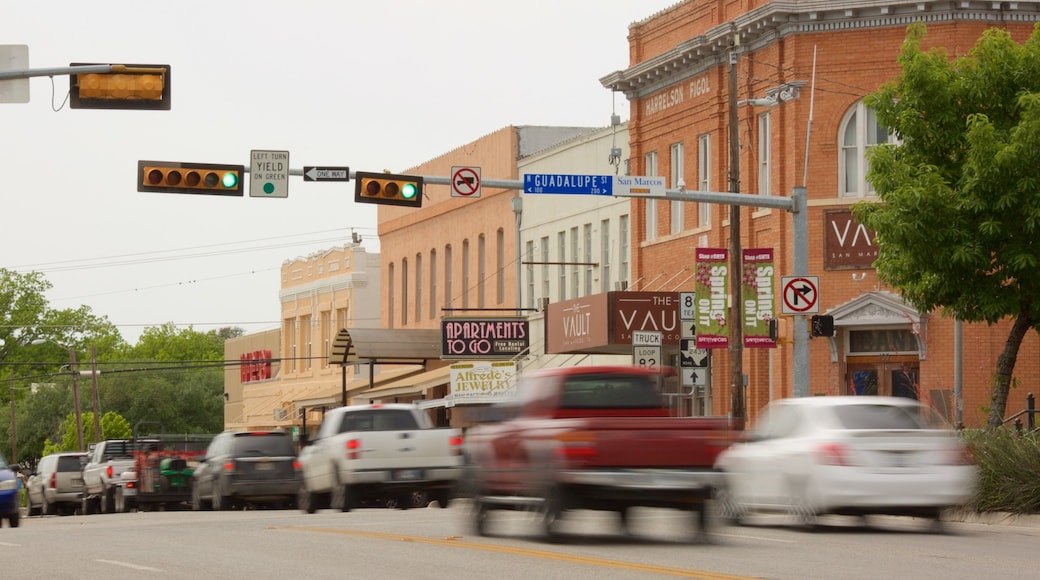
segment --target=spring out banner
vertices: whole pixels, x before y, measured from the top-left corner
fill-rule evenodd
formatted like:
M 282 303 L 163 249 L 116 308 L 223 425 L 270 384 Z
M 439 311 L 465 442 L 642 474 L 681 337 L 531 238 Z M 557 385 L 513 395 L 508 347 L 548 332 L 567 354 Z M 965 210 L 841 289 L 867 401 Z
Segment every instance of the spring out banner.
M 701 349 L 711 349 L 728 348 L 729 344 L 728 310 L 727 305 L 729 282 L 728 250 L 717 248 L 697 248 L 695 252 L 696 258 L 696 274 L 695 278 L 696 308 L 696 348 Z
M 746 249 L 742 251 L 742 324 L 743 344 L 745 348 L 776 348 L 776 341 L 769 337 L 769 321 L 775 317 L 774 274 L 774 257 L 772 248 Z

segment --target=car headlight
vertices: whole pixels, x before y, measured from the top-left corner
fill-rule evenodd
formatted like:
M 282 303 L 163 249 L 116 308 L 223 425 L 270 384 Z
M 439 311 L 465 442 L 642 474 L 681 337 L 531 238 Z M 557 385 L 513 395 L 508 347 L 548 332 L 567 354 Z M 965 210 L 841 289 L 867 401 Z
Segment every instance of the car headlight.
M 18 479 L 12 479 L 10 480 L 0 481 L 0 491 L 6 491 L 18 489 Z

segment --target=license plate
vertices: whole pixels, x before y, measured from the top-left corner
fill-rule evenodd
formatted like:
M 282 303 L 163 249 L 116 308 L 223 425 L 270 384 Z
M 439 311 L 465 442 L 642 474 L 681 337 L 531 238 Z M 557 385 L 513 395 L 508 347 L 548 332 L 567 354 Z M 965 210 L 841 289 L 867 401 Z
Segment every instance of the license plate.
M 397 470 L 391 473 L 394 480 L 419 480 L 423 478 L 423 471 L 420 469 L 408 469 L 406 470 Z
M 256 463 L 256 469 L 259 471 L 268 471 L 272 470 L 274 466 L 273 463 L 267 461 Z

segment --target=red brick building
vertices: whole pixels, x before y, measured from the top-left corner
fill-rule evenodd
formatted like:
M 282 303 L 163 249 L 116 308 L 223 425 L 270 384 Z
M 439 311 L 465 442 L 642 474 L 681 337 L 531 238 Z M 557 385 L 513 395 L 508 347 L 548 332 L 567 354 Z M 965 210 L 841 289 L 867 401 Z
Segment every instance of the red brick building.
M 1021 43 L 1040 19 L 1040 4 L 1033 2 L 764 2 L 708 2 L 688 0 L 629 26 L 630 67 L 601 78 L 604 87 L 625 93 L 630 102 L 630 173 L 665 176 L 670 189 L 730 192 L 731 112 L 735 107 L 739 139 L 739 193 L 788 197 L 796 186 L 808 190 L 808 274 L 819 277 L 819 313 L 834 315 L 836 336 L 809 341 L 810 394 L 900 394 L 928 400 L 954 420 L 957 385 L 962 395 L 964 425 L 985 425 L 996 362 L 1010 325 L 964 324 L 960 348 L 955 347 L 956 322 L 936 312 L 919 312 L 879 282 L 871 263 L 876 252 L 871 233 L 851 218 L 850 205 L 874 197 L 865 177 L 864 150 L 888 137 L 861 99 L 901 72 L 896 59 L 909 24 L 923 21 L 928 27 L 923 48 L 944 47 L 951 56 L 965 55 L 988 26 L 1004 27 Z M 647 283 L 684 266 L 693 267 L 695 249 L 729 247 L 729 206 L 671 200 L 632 200 L 633 290 L 693 291 L 694 287 L 648 288 Z M 780 344 L 774 349 L 743 349 L 743 371 L 747 378 L 746 405 L 751 418 L 771 398 L 795 394 L 791 337 L 809 330 L 795 318 L 782 319 Z M 774 248 L 778 276 L 792 274 L 792 218 L 785 211 L 743 208 L 740 241 L 743 248 Z M 1020 410 L 1040 377 L 1040 340 L 1031 332 L 1019 353 L 1007 414 Z M 724 350 L 713 353 L 714 414 L 730 412 L 729 354 Z

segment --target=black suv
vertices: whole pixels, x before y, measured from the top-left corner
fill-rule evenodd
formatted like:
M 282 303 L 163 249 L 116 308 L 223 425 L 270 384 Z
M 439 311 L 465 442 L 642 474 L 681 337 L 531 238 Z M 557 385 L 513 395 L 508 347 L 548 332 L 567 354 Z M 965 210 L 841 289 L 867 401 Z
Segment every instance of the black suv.
M 207 509 L 223 510 L 250 505 L 265 505 L 277 507 L 293 507 L 300 484 L 299 465 L 292 441 L 286 432 L 278 430 L 265 431 L 224 432 L 216 436 L 210 444 L 204 457 L 193 473 L 192 509 L 196 510 Z

